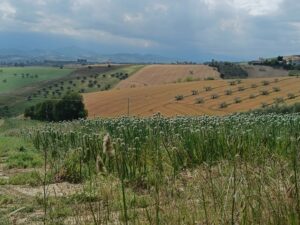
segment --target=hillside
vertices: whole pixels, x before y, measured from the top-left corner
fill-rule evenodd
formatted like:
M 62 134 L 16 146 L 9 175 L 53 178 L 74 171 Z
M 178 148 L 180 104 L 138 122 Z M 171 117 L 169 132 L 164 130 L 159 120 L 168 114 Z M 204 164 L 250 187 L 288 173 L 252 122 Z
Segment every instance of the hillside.
M 287 103 L 292 103 L 299 99 L 300 83 L 300 79 L 287 77 L 289 78 L 271 79 L 250 79 L 242 80 L 240 84 L 230 85 L 228 81 L 220 80 L 204 81 L 185 83 L 162 85 L 148 87 L 106 91 L 87 94 L 84 95 L 84 100 L 90 117 L 98 116 L 105 117 L 114 117 L 128 114 L 128 98 L 129 100 L 129 114 L 133 116 L 149 116 L 159 112 L 163 115 L 167 116 L 186 115 L 223 115 L 235 112 L 240 112 L 261 107 L 262 103 L 269 105 L 274 103 L 274 101 L 283 101 Z M 182 100 L 176 101 L 175 96 L 183 96 Z M 196 91 L 195 95 L 192 95 L 192 91 Z M 204 89 L 211 89 L 209 92 Z M 290 93 L 290 99 L 287 97 Z
M 144 67 L 132 76 L 125 80 L 119 83 L 115 88 L 127 88 L 140 87 L 173 83 L 178 83 L 188 81 L 200 80 L 209 79 L 219 79 L 220 77 L 218 72 L 212 68 L 205 65 L 150 65 Z
M 48 67 L 30 67 L 18 68 L 14 67 L 2 68 L 2 73 L 0 73 L 0 77 L 2 80 L 0 83 L 0 116 L 14 116 L 23 113 L 25 108 L 27 107 L 48 99 L 56 99 L 60 98 L 67 92 L 92 92 L 96 91 L 107 90 L 115 86 L 120 80 L 125 79 L 124 75 L 129 76 L 137 71 L 142 66 L 115 65 L 108 67 L 105 65 L 97 65 L 99 66 L 83 67 L 75 69 L 63 69 Z
M 264 78 L 271 77 L 277 77 L 288 76 L 290 71 L 279 68 L 274 68 L 269 66 L 255 65 L 242 65 L 242 68 L 248 73 L 248 77 L 251 78 L 261 78 L 266 77 Z

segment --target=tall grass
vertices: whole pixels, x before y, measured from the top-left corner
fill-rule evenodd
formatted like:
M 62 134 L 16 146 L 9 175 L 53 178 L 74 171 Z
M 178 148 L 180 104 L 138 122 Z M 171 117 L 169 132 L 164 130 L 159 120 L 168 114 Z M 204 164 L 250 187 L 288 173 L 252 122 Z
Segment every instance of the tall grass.
M 48 124 L 41 128 L 35 128 L 24 131 L 24 137 L 31 139 L 38 149 L 47 149 L 46 163 L 55 177 L 75 183 L 93 182 L 97 176 L 112 176 L 119 180 L 118 208 L 114 213 L 121 216 L 124 223 L 150 224 L 254 224 L 296 224 L 300 222 L 299 183 L 298 162 L 299 156 L 300 114 L 279 115 L 275 114 L 260 115 L 256 114 L 238 114 L 224 117 L 186 117 L 164 118 L 158 115 L 150 118 L 133 118 L 99 119 L 91 121 L 79 121 Z M 151 201 L 143 205 L 143 211 L 137 199 L 145 196 L 145 192 Z M 94 203 L 90 203 L 90 213 L 95 216 Z M 108 138 L 111 146 L 106 145 Z M 109 220 L 112 216 L 104 216 Z M 91 190 L 95 189 L 91 183 Z

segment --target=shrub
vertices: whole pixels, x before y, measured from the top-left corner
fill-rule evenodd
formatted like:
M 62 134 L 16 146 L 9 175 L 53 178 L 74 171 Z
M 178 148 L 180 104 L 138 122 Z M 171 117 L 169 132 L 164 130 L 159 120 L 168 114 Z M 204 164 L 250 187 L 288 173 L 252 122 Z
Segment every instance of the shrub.
M 176 95 L 175 98 L 176 101 L 180 101 L 184 99 L 184 96 L 182 95 Z
M 232 86 L 236 85 L 236 81 L 230 81 L 228 82 L 230 86 Z
M 251 88 L 257 88 L 259 86 L 256 84 L 251 84 Z
M 278 77 L 277 79 L 276 77 L 274 80 L 274 83 L 278 83 L 279 81 Z
M 275 104 L 279 104 L 284 103 L 284 98 L 282 97 L 276 97 L 275 99 L 274 97 L 274 102 Z
M 229 90 L 225 90 L 225 94 L 228 95 L 232 95 L 232 93 L 233 93 L 231 89 L 227 89 Z
M 192 90 L 192 95 L 198 95 L 200 93 L 196 90 Z
M 203 104 L 205 102 L 204 98 L 200 97 L 196 99 L 195 102 L 197 104 Z
M 213 77 L 207 77 L 203 80 L 215 80 L 215 78 Z
M 211 95 L 211 99 L 215 99 L 219 98 L 219 95 L 216 93 L 215 93 Z
M 242 86 L 239 86 L 238 89 L 238 91 L 244 91 L 246 89 Z
M 267 108 L 268 107 L 268 103 L 264 102 L 261 103 L 261 108 Z
M 291 93 L 288 93 L 288 99 L 294 99 L 296 97 L 295 94 Z
M 250 94 L 249 98 L 252 99 L 256 98 L 256 95 L 252 94 Z
M 265 80 L 263 80 L 262 83 L 263 86 L 267 86 L 271 83 L 269 81 Z
M 241 84 L 242 82 L 243 81 L 239 79 L 237 80 L 236 81 L 237 84 Z
M 265 95 L 263 96 L 269 95 L 269 91 L 267 90 L 261 90 L 261 95 Z
M 236 97 L 234 100 L 235 103 L 237 104 L 242 102 L 241 98 L 240 97 Z
M 275 92 L 279 92 L 281 90 L 280 87 L 273 87 L 273 91 Z
M 203 88 L 205 89 L 204 90 L 208 92 L 208 91 L 212 91 L 212 87 L 208 86 Z
M 229 105 L 225 102 L 221 102 L 223 103 L 220 103 L 219 108 L 227 108 L 228 106 Z

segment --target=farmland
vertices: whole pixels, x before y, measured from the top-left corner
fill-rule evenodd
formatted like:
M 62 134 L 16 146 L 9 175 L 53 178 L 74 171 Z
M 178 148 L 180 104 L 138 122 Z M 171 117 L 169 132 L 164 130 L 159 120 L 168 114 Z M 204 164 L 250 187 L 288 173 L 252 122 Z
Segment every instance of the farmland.
M 121 82 L 115 87 L 119 89 L 134 87 L 143 87 L 157 85 L 172 83 L 176 83 L 193 81 L 209 79 L 220 79 L 220 76 L 218 72 L 212 68 L 205 65 L 148 65 L 143 68 L 136 73 L 128 79 Z
M 129 114 L 133 116 L 150 116 L 159 112 L 163 115 L 167 116 L 186 115 L 225 115 L 230 113 L 247 111 L 251 109 L 260 108 L 262 104 L 271 105 L 275 103 L 276 99 L 282 99 L 282 101 L 288 104 L 299 100 L 300 84 L 300 78 L 283 77 L 281 78 L 251 79 L 237 80 L 209 80 L 196 82 L 162 85 L 139 88 L 131 88 L 86 94 L 84 96 L 85 101 L 90 117 L 98 116 L 111 117 L 120 116 Z M 182 99 L 175 98 L 181 95 Z
M 108 67 L 104 64 L 99 66 L 89 67 L 82 67 L 74 69 L 63 69 L 43 67 L 33 67 L 17 68 L 15 67 L 3 68 L 0 75 L 3 79 L 0 84 L 1 89 L 0 94 L 0 116 L 15 115 L 22 114 L 26 107 L 48 99 L 52 99 L 59 98 L 67 92 L 89 92 L 105 90 L 112 88 L 121 80 L 129 76 L 143 66 L 125 66 L 127 65 L 119 66 L 119 65 Z
M 70 69 L 63 69 L 51 67 L 3 67 L 5 68 L 0 68 L 0 94 L 3 93 L 12 91 L 18 88 L 20 88 L 34 84 L 42 81 L 46 81 L 56 79 L 64 76 L 72 72 L 74 70 Z
M 288 76 L 289 75 L 289 71 L 287 70 L 277 68 L 273 68 L 269 66 L 253 65 L 242 65 L 242 67 L 248 74 L 250 78 L 276 77 Z
M 180 75 L 184 79 L 175 81 L 165 77 L 158 82 L 151 78 L 147 86 L 121 87 L 116 86 L 134 77 L 148 67 L 140 65 L 120 65 L 109 67 L 104 66 L 82 67 L 54 79 L 41 81 L 19 88 L 20 100 L 19 113 L 24 106 L 51 99 L 58 99 L 69 91 L 82 93 L 91 119 L 54 123 L 49 123 L 17 118 L 0 119 L 0 225 L 55 224 L 73 224 L 77 225 L 94 224 L 248 224 L 300 224 L 299 174 L 299 152 L 300 114 L 231 114 L 238 112 L 247 112 L 253 109 L 275 105 L 299 103 L 300 93 L 300 79 L 296 77 L 251 78 L 238 80 L 206 79 L 199 81 Z M 147 80 L 146 73 L 142 79 Z

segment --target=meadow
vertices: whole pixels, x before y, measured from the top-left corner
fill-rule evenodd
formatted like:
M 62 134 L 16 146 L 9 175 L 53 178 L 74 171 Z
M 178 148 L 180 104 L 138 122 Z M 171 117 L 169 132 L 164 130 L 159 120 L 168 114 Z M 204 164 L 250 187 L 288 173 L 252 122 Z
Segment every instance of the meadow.
M 121 66 L 115 66 L 107 67 L 107 65 L 100 65 L 98 66 L 82 67 L 74 69 L 65 69 L 42 67 L 29 67 L 19 68 L 13 67 L 7 68 L 3 68 L 0 74 L 0 116 L 14 116 L 22 114 L 27 107 L 49 99 L 59 99 L 68 92 L 77 92 L 81 93 L 107 90 L 113 88 L 120 80 L 125 79 L 144 66 L 140 65 L 133 65 L 129 66 L 125 65 Z
M 16 89 L 30 85 L 31 85 L 38 82 L 55 79 L 65 76 L 69 74 L 74 70 L 70 69 L 63 69 L 52 67 L 1 67 L 0 70 L 0 93 L 6 93 L 10 91 L 14 91 Z
M 213 116 L 164 118 L 160 115 L 142 119 L 125 117 L 113 119 L 101 119 L 58 123 L 38 124 L 27 124 L 17 131 L 11 128 L 3 134 L 6 139 L 16 137 L 31 146 L 19 154 L 34 153 L 38 159 L 28 158 L 30 162 L 37 161 L 35 165 L 28 165 L 27 170 L 20 172 L 21 176 L 8 174 L 19 163 L 12 164 L 11 169 L 5 169 L 3 173 L 8 175 L 6 179 L 0 177 L 1 191 L 7 194 L 1 196 L 2 207 L 1 214 L 6 221 L 17 221 L 17 224 L 190 224 L 299 224 L 300 218 L 299 179 L 300 114 L 278 115 L 238 114 L 222 117 Z M 15 124 L 9 124 L 6 120 L 3 125 L 9 127 L 20 126 Z M 35 170 L 28 170 L 28 167 L 35 167 Z M 9 163 L 4 159 L 3 166 Z

